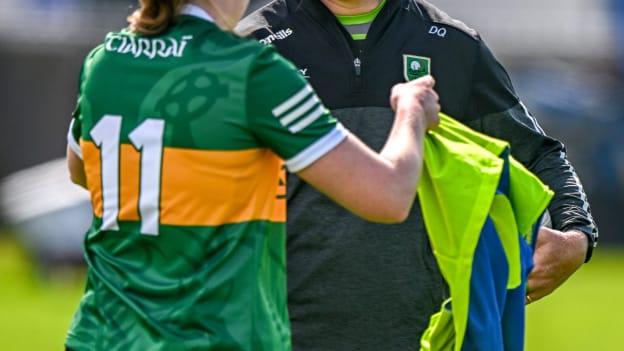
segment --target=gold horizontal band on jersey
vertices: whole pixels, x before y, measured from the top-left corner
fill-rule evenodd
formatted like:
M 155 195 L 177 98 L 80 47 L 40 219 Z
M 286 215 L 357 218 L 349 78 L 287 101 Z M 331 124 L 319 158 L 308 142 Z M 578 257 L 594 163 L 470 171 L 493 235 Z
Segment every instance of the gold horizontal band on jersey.
M 269 149 L 255 149 L 228 151 L 199 150 L 165 147 L 163 151 L 160 202 L 160 224 L 176 226 L 215 226 L 259 220 L 278 222 L 285 222 L 286 218 L 285 187 L 283 161 Z M 140 183 L 140 154 L 132 145 L 122 144 L 120 148 L 120 207 L 118 220 L 123 221 L 140 221 L 138 206 Z M 98 217 L 102 218 L 103 212 L 100 151 L 93 142 L 80 140 L 94 213 Z

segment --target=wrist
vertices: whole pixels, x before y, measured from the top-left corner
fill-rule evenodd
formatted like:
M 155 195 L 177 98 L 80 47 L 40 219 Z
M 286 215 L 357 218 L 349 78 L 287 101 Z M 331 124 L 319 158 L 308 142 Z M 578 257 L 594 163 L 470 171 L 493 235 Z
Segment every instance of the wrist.
M 586 263 L 590 261 L 593 255 L 594 250 L 597 246 L 598 242 L 598 237 L 596 233 L 592 231 L 590 231 L 578 230 L 581 232 L 585 235 L 587 242 L 587 250 L 585 259 L 584 263 Z
M 424 135 L 427 129 L 426 118 L 424 109 L 418 104 L 411 102 L 403 102 L 400 100 L 397 107 L 397 117 L 401 124 L 405 124 L 420 135 Z
M 597 238 L 593 232 L 588 232 L 584 230 L 577 228 L 571 228 L 564 231 L 569 235 L 575 235 L 576 239 L 580 246 L 584 260 L 583 262 L 586 263 L 590 261 L 593 255 L 593 251 L 597 244 Z

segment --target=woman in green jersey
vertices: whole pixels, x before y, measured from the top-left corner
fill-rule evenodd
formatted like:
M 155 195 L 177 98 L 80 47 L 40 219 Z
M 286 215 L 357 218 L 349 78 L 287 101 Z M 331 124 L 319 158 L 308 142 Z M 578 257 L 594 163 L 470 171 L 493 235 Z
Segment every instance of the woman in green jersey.
M 290 350 L 290 331 L 286 306 L 285 256 L 285 190 L 283 182 L 285 167 L 355 214 L 372 221 L 391 223 L 405 220 L 413 201 L 421 169 L 425 131 L 438 123 L 439 102 L 430 77 L 395 86 L 389 95 L 396 114 L 393 128 L 382 151 L 374 153 L 335 120 L 295 68 L 269 48 L 231 34 L 249 1 L 216 0 L 194 1 L 141 0 L 127 30 L 111 34 L 86 57 L 80 77 L 79 98 L 68 136 L 68 162 L 72 180 L 90 191 L 95 218 L 85 238 L 85 259 L 88 266 L 87 287 L 67 337 L 66 347 L 71 350 Z M 323 217 L 310 225 L 323 225 Z

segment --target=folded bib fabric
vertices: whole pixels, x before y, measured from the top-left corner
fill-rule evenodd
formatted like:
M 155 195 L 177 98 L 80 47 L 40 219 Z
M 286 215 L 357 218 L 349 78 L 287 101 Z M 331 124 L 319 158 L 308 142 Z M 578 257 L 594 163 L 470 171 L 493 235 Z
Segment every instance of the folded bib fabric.
M 460 350 L 514 351 L 523 349 L 524 335 L 524 302 L 527 276 L 532 267 L 532 248 L 540 219 L 553 194 L 539 179 L 511 157 L 508 143 L 476 132 L 447 116 L 442 115 L 440 126 L 427 134 L 425 141 L 424 169 L 418 191 L 424 220 L 434 253 L 442 274 L 450 289 L 450 298 L 433 317 L 421 340 L 421 351 Z

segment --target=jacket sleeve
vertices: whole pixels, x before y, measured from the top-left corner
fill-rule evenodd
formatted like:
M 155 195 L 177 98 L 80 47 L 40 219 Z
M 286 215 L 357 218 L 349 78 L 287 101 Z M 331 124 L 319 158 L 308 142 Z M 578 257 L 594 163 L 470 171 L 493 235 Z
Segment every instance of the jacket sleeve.
M 472 89 L 466 115 L 472 127 L 494 137 L 508 141 L 511 146 L 512 155 L 535 174 L 554 191 L 555 195 L 549 207 L 549 212 L 554 230 L 563 230 L 577 229 L 594 236 L 598 236 L 598 230 L 592 217 L 589 204 L 581 183 L 573 167 L 568 160 L 564 145 L 559 141 L 547 135 L 516 94 L 508 74 L 484 43 L 480 41 L 473 74 Z

